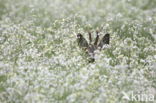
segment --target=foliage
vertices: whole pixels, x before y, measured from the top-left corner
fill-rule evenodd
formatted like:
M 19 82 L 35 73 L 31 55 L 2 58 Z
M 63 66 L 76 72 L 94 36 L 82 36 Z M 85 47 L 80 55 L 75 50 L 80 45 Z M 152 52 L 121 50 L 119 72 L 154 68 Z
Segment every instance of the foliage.
M 132 92 L 156 95 L 156 44 L 156 15 L 155 0 L 119 0 L 121 1 L 113 0 L 1 0 L 0 3 L 0 102 L 5 103 L 64 103 L 126 103 L 131 102 L 122 98 L 124 92 L 125 93 L 129 94 Z M 76 41 L 76 35 L 79 31 L 87 38 L 86 31 L 94 31 L 97 29 L 101 30 L 101 36 L 108 32 L 111 34 L 110 46 L 108 48 L 101 51 L 96 51 L 96 59 L 95 63 L 88 63 L 82 51 L 78 47 Z

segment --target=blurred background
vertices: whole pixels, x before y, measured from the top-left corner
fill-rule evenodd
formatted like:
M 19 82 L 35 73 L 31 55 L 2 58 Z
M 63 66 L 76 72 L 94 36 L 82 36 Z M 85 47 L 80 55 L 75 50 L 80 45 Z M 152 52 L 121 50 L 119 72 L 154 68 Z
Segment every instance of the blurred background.
M 132 93 L 140 95 L 143 94 L 150 94 L 155 97 L 156 93 L 156 44 L 156 0 L 86 0 L 0 0 L 0 102 L 5 103 L 51 103 L 120 103 L 139 103 L 138 99 L 134 101 L 130 97 Z M 111 34 L 110 46 L 107 50 L 97 51 L 95 56 L 96 60 L 95 63 L 88 64 L 86 57 L 77 45 L 76 38 L 76 33 L 82 33 L 85 38 L 88 38 L 87 32 L 92 31 L 94 37 L 96 29 L 100 30 L 100 36 L 109 33 Z M 130 99 L 123 98 L 124 95 L 128 95 Z M 153 103 L 156 101 L 156 100 L 152 100 Z

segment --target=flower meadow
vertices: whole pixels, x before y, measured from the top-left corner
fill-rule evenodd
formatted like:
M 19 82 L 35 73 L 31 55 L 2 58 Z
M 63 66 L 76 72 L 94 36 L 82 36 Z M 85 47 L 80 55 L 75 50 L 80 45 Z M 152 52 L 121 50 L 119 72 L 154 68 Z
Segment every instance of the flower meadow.
M 156 103 L 156 5 L 156 0 L 79 0 L 0 0 L 0 103 L 143 103 Z M 77 33 L 82 33 L 84 37 L 88 39 L 87 31 L 93 31 L 93 36 L 96 36 L 95 30 L 100 30 L 100 36 L 110 32 L 110 45 L 106 48 L 100 51 L 97 50 L 95 54 L 95 63 L 88 63 L 83 51 L 77 46 L 76 37 Z M 141 100 L 138 95 L 145 94 Z M 137 95 L 134 97 L 130 97 L 132 93 Z M 146 99 L 153 95 L 154 99 Z

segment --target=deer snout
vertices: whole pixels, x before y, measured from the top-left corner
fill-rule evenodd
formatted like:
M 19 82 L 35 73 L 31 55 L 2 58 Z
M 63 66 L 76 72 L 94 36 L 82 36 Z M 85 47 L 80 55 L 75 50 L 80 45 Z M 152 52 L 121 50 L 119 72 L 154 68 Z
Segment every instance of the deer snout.
M 94 50 L 95 52 L 96 48 L 94 45 L 89 45 L 88 49 L 89 61 L 90 62 L 94 62 L 95 60 L 94 56 L 95 56 Z

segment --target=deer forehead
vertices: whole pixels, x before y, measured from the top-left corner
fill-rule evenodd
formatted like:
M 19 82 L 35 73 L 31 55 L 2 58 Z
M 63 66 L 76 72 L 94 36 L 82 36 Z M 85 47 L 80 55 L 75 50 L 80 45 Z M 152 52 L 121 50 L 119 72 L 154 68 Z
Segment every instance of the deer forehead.
M 97 46 L 92 44 L 91 43 L 88 47 L 88 50 L 91 51 L 95 51 L 97 48 Z

